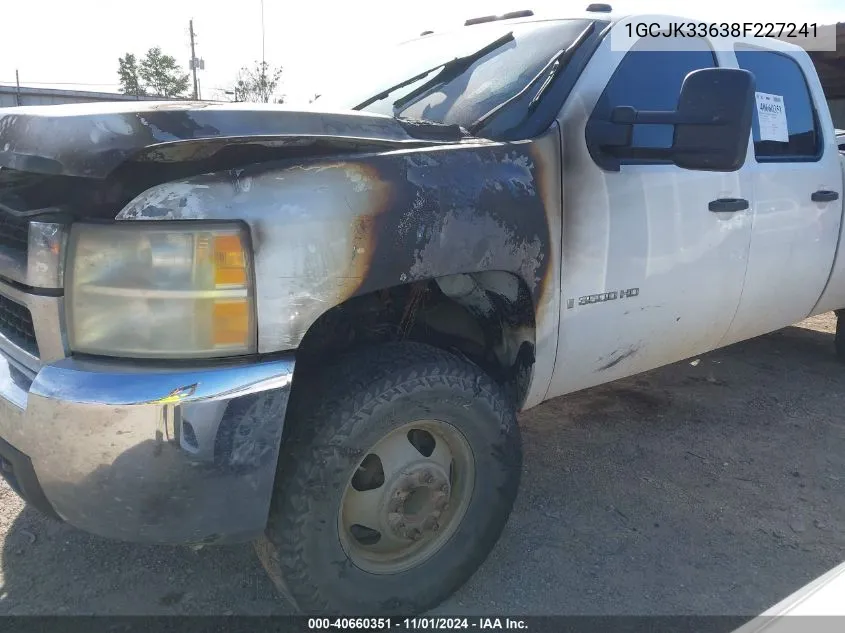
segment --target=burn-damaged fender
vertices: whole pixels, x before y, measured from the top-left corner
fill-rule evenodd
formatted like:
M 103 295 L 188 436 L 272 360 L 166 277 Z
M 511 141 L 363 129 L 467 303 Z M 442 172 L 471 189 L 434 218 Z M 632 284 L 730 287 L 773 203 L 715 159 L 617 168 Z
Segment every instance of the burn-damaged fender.
M 443 146 L 349 156 L 266 163 L 159 184 L 138 196 L 117 214 L 117 220 L 239 219 L 250 227 L 254 253 L 258 319 L 258 346 L 261 353 L 295 349 L 319 315 L 352 297 L 388 287 L 459 273 L 509 271 L 523 280 L 534 301 L 537 357 L 535 367 L 533 383 L 526 406 L 541 401 L 553 367 L 558 325 L 561 200 L 560 139 L 556 125 L 540 138 L 520 142 L 502 143 L 474 140 Z

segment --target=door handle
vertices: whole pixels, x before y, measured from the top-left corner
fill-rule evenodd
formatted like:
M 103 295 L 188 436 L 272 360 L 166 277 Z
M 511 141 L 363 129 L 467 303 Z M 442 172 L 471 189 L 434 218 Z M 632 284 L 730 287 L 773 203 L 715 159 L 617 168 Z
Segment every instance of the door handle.
M 839 193 L 835 191 L 825 190 L 821 190 L 814 192 L 811 196 L 811 200 L 814 202 L 829 202 L 837 200 L 839 197 Z
M 709 202 L 708 209 L 712 212 L 736 212 L 750 208 L 748 200 L 739 198 L 721 198 Z

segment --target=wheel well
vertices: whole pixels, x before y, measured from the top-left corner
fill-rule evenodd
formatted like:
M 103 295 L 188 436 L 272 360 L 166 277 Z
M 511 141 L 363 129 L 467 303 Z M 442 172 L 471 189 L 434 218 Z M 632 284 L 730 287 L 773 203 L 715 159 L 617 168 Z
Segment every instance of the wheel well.
M 361 348 L 391 341 L 407 340 L 425 343 L 459 355 L 479 366 L 504 388 L 517 407 L 521 407 L 529 386 L 535 361 L 535 319 L 533 303 L 527 285 L 515 274 L 504 271 L 487 271 L 479 273 L 450 275 L 391 287 L 354 297 L 322 314 L 309 328 L 296 351 L 298 377 L 313 375 L 335 358 Z M 295 376 L 294 392 L 298 381 Z

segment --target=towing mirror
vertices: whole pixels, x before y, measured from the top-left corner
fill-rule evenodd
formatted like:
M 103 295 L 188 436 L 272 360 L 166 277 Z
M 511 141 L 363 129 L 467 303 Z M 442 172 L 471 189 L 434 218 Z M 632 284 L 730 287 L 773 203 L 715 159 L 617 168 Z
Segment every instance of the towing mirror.
M 686 77 L 682 87 L 677 110 L 679 121 L 676 125 L 672 150 L 672 161 L 682 168 L 718 171 L 734 171 L 740 169 L 745 161 L 752 121 L 755 84 L 753 75 L 747 70 L 719 68 L 694 71 Z
M 684 79 L 676 111 L 646 111 L 627 106 L 617 106 L 612 110 L 610 121 L 591 120 L 587 128 L 587 139 L 591 153 L 602 168 L 614 171 L 619 171 L 620 161 L 626 159 L 665 160 L 687 169 L 731 172 L 739 169 L 745 161 L 753 113 L 754 77 L 750 72 L 738 69 L 712 68 L 693 71 Z M 673 143 L 671 148 L 640 148 L 631 146 L 634 125 L 674 125 Z

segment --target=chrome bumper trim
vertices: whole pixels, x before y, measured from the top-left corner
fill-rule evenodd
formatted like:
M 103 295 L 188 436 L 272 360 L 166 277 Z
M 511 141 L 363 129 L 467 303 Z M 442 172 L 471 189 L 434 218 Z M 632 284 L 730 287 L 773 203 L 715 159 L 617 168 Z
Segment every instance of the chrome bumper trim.
M 78 361 L 70 357 L 42 367 L 32 379 L 17 369 L 12 360 L 0 354 L 0 436 L 29 457 L 45 495 L 60 516 L 71 525 L 99 535 L 130 541 L 168 543 L 212 543 L 247 541 L 259 535 L 266 524 L 294 367 L 293 354 L 272 361 L 186 369 L 133 367 L 124 363 Z

